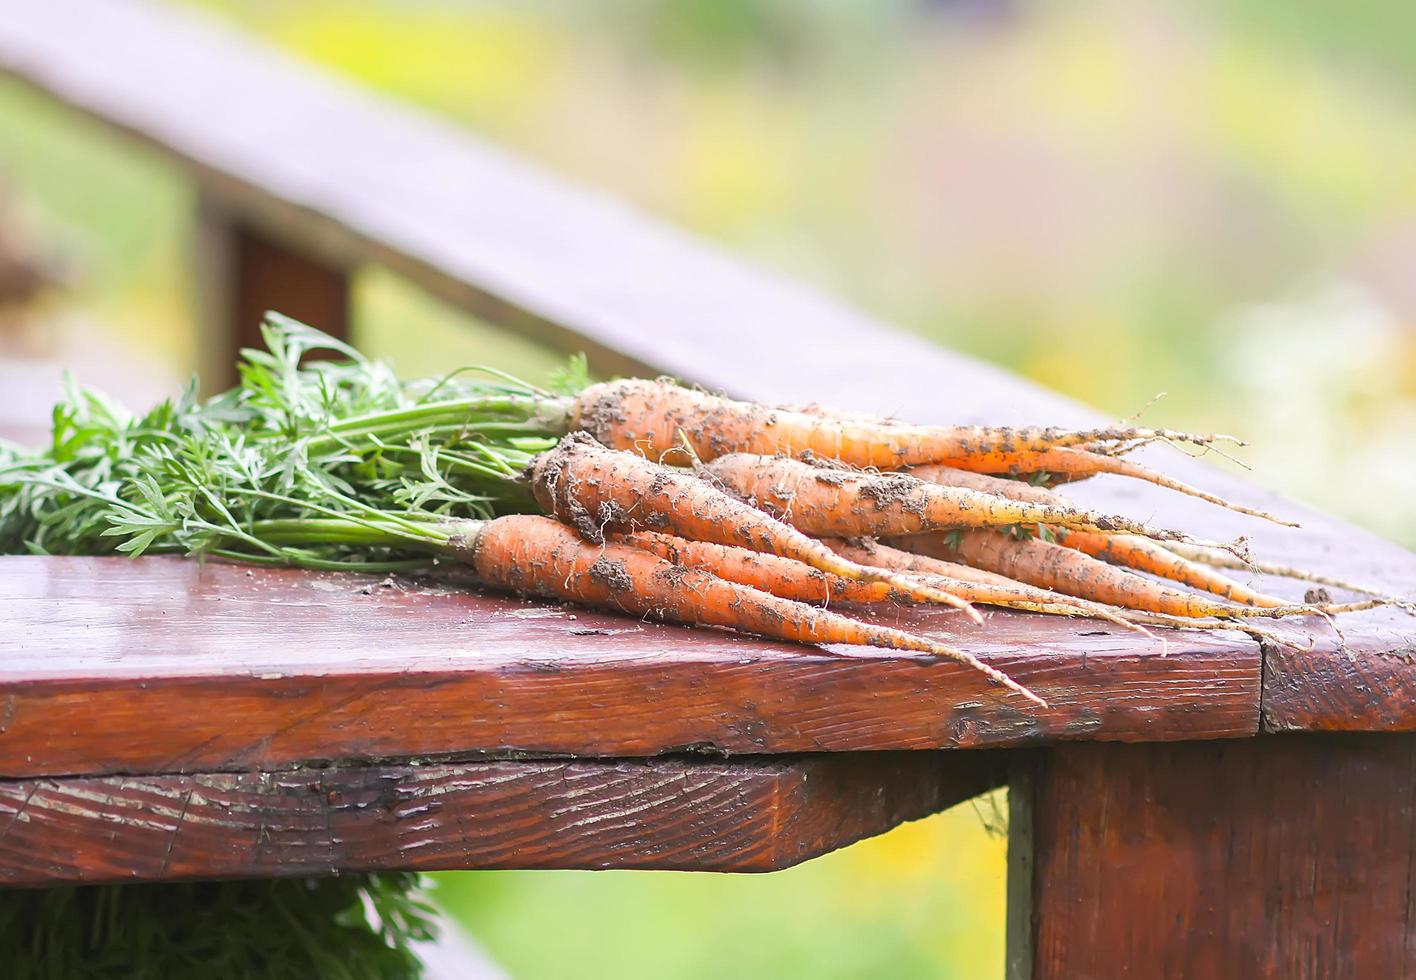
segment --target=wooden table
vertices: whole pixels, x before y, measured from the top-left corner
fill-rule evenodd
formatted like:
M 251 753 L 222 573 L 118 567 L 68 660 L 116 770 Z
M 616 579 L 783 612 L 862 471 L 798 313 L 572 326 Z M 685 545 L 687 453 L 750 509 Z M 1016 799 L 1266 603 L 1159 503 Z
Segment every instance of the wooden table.
M 951 663 L 924 666 L 886 653 L 791 647 L 480 594 L 450 583 L 260 570 L 171 560 L 0 558 L 0 881 L 22 885 L 321 873 L 380 868 L 660 868 L 769 872 L 1005 784 L 1010 790 L 1009 976 L 1386 977 L 1416 972 L 1416 620 L 1392 612 L 1349 619 L 1346 650 L 1320 625 L 1313 650 L 1263 649 L 1241 633 L 1171 634 L 1166 649 L 1103 623 L 992 613 L 981 628 L 942 612 L 888 610 L 883 619 L 960 643 L 1045 696 L 1041 711 Z M 601 368 L 664 371 L 742 395 L 781 402 L 820 399 L 923 421 L 1088 421 L 1091 413 L 1018 379 L 927 345 L 407 111 L 381 102 L 191 16 L 131 0 L 22 0 L 0 23 L 0 69 L 156 148 L 193 174 L 201 201 L 206 340 L 222 364 L 258 309 L 273 303 L 337 332 L 346 326 L 348 271 L 367 261 L 388 264 L 448 300 L 545 341 L 590 352 Z M 1150 488 L 1098 480 L 1076 489 L 1082 500 L 1218 537 L 1247 533 L 1262 556 L 1416 594 L 1416 557 L 1176 456 L 1164 466 L 1219 493 L 1302 518 L 1302 532 L 1275 528 Z M 1291 583 L 1261 582 L 1277 593 L 1301 597 Z

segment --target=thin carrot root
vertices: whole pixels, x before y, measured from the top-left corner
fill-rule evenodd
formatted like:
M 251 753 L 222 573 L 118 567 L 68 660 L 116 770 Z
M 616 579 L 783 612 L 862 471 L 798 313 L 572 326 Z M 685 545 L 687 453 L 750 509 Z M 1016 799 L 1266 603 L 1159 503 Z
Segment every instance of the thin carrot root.
M 469 563 L 483 584 L 525 595 L 552 598 L 684 624 L 717 626 L 796 643 L 864 645 L 925 654 L 932 658 L 958 661 L 984 674 L 988 679 L 1043 706 L 1047 703 L 1024 686 L 965 651 L 903 631 L 862 622 L 722 579 L 701 570 L 675 565 L 633 546 L 607 541 L 596 545 L 585 541 L 574 530 L 552 519 L 519 514 L 485 522 L 467 522 L 467 530 L 448 545 L 446 551 Z
M 655 459 L 676 446 L 678 429 L 683 429 L 701 459 L 708 461 L 725 454 L 743 452 L 763 455 L 813 453 L 858 467 L 895 468 L 992 454 L 1006 450 L 1031 451 L 1104 439 L 1167 437 L 1204 444 L 1222 438 L 1126 427 L 1076 431 L 1046 427 L 920 426 L 874 419 L 817 408 L 804 412 L 738 401 L 678 386 L 670 382 L 628 379 L 592 385 L 576 397 L 570 411 L 570 427 L 588 432 L 607 447 L 638 452 Z
M 933 581 L 945 580 L 958 583 L 953 590 L 977 603 L 1062 615 L 1097 618 L 1155 639 L 1154 635 L 1126 616 L 1123 610 L 1019 582 L 995 573 L 930 556 L 901 550 L 873 540 L 823 539 L 825 543 L 844 557 L 861 564 L 924 576 Z
M 1384 599 L 1391 605 L 1416 615 L 1416 601 L 1392 595 L 1371 586 L 1272 562 L 1257 560 L 1243 561 L 1232 555 L 1206 548 L 1175 542 L 1166 542 L 1162 547 L 1180 557 L 1205 565 L 1290 579 Z
M 1188 618 L 1136 611 L 1125 611 L 1122 615 L 1131 622 L 1180 629 L 1213 630 L 1232 630 L 1245 633 L 1255 638 L 1275 645 L 1298 649 L 1311 649 L 1315 644 L 1310 636 L 1306 645 L 1300 644 L 1294 640 L 1246 621 Z
M 1284 519 L 1270 513 L 1233 502 L 1172 478 L 1122 457 L 1105 455 L 1077 448 L 1061 447 L 1034 452 L 996 453 L 986 457 L 966 457 L 947 461 L 953 467 L 987 473 L 1005 473 L 1015 475 L 1046 473 L 1050 478 L 1068 481 L 1104 473 L 1134 478 L 1185 494 L 1234 511 L 1263 519 L 1287 527 L 1300 527 L 1298 523 Z
M 1245 619 L 1255 617 L 1273 618 L 1350 613 L 1387 605 L 1384 600 L 1328 605 L 1295 604 L 1264 608 L 1239 606 L 1171 588 L 1075 551 L 1037 538 L 1018 538 L 992 531 L 962 530 L 945 535 L 933 534 L 886 540 L 887 544 L 947 560 L 958 560 L 1029 584 L 1112 605 L 1148 612 L 1194 618 Z
M 970 440 L 973 455 L 1003 449 L 1033 451 L 1055 447 L 1092 446 L 1105 447 L 1096 451 L 1111 451 L 1113 443 L 1126 451 L 1138 445 L 1159 441 L 1207 447 L 1223 442 L 1245 447 L 1247 442 L 1235 436 L 1219 433 L 1202 434 L 1169 429 L 1119 425 L 1087 429 L 1071 429 L 1053 426 L 1030 426 L 1006 427 L 973 425 L 947 427 L 947 431 L 957 440 Z M 886 416 L 844 411 L 814 403 L 778 406 L 780 410 L 843 422 L 890 426 L 906 425 L 904 421 Z
M 526 472 L 534 498 L 545 511 L 572 526 L 587 542 L 602 543 L 606 532 L 665 531 L 688 539 L 735 546 L 790 558 L 851 580 L 883 582 L 918 601 L 948 605 L 961 610 L 977 623 L 983 621 L 975 609 L 957 596 L 893 573 L 864 568 L 841 558 L 816 540 L 692 476 L 633 454 L 606 449 L 584 433 L 571 433 L 553 449 L 539 455 Z
M 1061 534 L 1061 543 L 1093 557 L 1158 576 L 1246 605 L 1276 607 L 1288 604 L 1284 600 L 1258 592 L 1201 564 L 1182 557 L 1176 549 L 1132 535 L 1104 535 L 1081 531 L 1069 531 Z M 925 466 L 910 471 L 920 478 L 948 486 L 961 486 L 1037 503 L 1066 503 L 1066 498 L 1054 491 L 1012 480 L 940 466 Z
M 1029 522 L 1097 532 L 1124 532 L 1167 540 L 1195 540 L 1180 532 L 1153 528 L 1140 522 L 1065 505 L 1018 500 L 968 488 L 937 485 L 906 473 L 868 473 L 831 465 L 818 465 L 791 458 L 729 453 L 708 464 L 707 470 L 733 493 L 808 534 L 820 537 L 898 536 L 959 527 L 1000 527 Z

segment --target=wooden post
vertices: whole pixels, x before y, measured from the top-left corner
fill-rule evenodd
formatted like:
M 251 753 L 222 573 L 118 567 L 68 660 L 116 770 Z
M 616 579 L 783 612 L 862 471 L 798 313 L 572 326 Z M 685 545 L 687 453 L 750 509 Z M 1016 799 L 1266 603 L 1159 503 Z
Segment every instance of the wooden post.
M 259 327 L 265 311 L 276 310 L 342 339 L 349 337 L 349 274 L 344 270 L 284 246 L 237 217 L 205 195 L 200 200 L 194 250 L 196 301 L 199 322 L 198 365 L 203 388 L 208 394 L 234 384 L 237 352 L 244 346 L 263 346 Z
M 1416 735 L 1277 736 L 1227 742 L 1129 745 L 1100 743 L 1065 745 L 1049 750 L 1012 785 L 1023 814 L 1010 841 L 1009 978 L 1161 977 L 1249 978 L 1258 977 L 1368 978 L 1405 976 L 1416 970 L 1416 778 Z

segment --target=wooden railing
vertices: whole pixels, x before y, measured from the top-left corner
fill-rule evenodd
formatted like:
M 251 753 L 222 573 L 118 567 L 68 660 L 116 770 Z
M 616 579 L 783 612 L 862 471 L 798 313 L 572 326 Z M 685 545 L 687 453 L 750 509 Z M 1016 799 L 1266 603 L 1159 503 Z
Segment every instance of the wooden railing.
M 1416 694 L 1411 621 L 1383 612 L 1351 620 L 1344 649 L 1325 634 L 1313 649 L 1260 648 L 1243 636 L 1176 637 L 1164 658 L 1132 635 L 1002 612 L 962 639 L 1050 699 L 1036 712 L 988 695 L 972 671 L 890 658 L 850 660 L 705 632 L 638 632 L 600 615 L 524 624 L 502 598 L 433 591 L 361 603 L 355 632 L 318 577 L 155 560 L 0 559 L 0 881 L 42 883 L 281 873 L 287 858 L 267 849 L 262 809 L 252 825 L 215 821 L 203 808 L 141 820 L 153 800 L 248 799 L 251 767 L 277 774 L 258 802 L 292 817 L 283 842 L 315 871 L 393 867 L 664 867 L 757 870 L 781 867 L 1010 780 L 1009 976 L 1390 976 L 1416 971 L 1414 765 Z M 487 321 L 564 350 L 586 350 L 600 372 L 664 373 L 753 398 L 892 412 L 921 421 L 1080 421 L 1091 414 L 1018 378 L 932 346 L 694 240 L 595 192 L 567 183 L 451 127 L 322 75 L 197 16 L 139 0 L 11 0 L 0 13 L 0 70 L 176 160 L 199 187 L 198 270 L 208 377 L 218 381 L 269 306 L 340 333 L 348 326 L 349 272 L 368 262 L 384 265 Z M 1170 469 L 1219 493 L 1304 518 L 1303 534 L 1274 529 L 1148 488 L 1085 487 L 1081 495 L 1225 537 L 1245 533 L 1270 558 L 1416 592 L 1416 562 L 1407 552 L 1188 461 L 1167 460 Z M 289 594 L 287 631 L 237 658 L 223 630 L 261 630 L 273 594 Z M 673 756 L 686 748 L 759 757 L 708 764 Z M 1387 736 L 1270 738 L 1277 731 L 1382 732 Z M 329 758 L 361 761 L 355 774 L 299 768 Z M 1001 747 L 984 762 L 931 749 Z M 446 762 L 416 772 L 397 760 L 430 754 Z M 482 819 L 510 813 L 515 840 Z M 903 612 L 944 635 L 959 625 Z M 525 762 L 535 754 L 588 757 L 575 762 Z
M 937 394 L 986 383 L 995 372 L 843 307 L 809 288 L 770 275 L 596 191 L 572 184 L 408 106 L 390 103 L 191 14 L 140 0 L 12 0 L 0 22 L 0 70 L 156 149 L 188 171 L 199 187 L 203 247 L 199 259 L 207 374 L 225 378 L 236 343 L 252 341 L 258 312 L 271 305 L 337 333 L 346 320 L 348 272 L 364 263 L 382 264 L 480 318 L 566 351 L 585 351 L 603 373 L 663 373 L 747 396 L 788 401 L 820 400 L 823 390 L 844 407 L 893 410 L 924 420 L 958 412 Z

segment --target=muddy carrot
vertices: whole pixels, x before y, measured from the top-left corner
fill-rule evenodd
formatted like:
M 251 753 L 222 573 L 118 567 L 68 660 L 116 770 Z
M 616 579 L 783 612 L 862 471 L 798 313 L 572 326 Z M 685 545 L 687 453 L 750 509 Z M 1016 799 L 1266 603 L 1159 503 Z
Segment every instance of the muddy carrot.
M 717 626 L 796 643 L 864 645 L 920 653 L 965 664 L 997 683 L 1039 704 L 1046 705 L 1036 694 L 964 650 L 898 630 L 862 622 L 722 579 L 697 569 L 676 565 L 633 546 L 609 541 L 598 544 L 587 542 L 572 529 L 549 518 L 525 515 L 504 517 L 488 522 L 469 522 L 442 551 L 468 563 L 483 583 L 525 595 L 552 598 L 685 624 Z
M 1161 614 L 1199 618 L 1244 618 L 1256 616 L 1274 617 L 1347 613 L 1387 604 L 1381 600 L 1320 606 L 1301 604 L 1263 608 L 1239 606 L 1171 588 L 1073 550 L 1037 538 L 1019 537 L 992 531 L 964 530 L 888 540 L 887 544 L 948 560 L 960 561 L 1027 583 L 1097 602 Z
M 736 495 L 810 535 L 824 537 L 889 536 L 960 527 L 1003 527 L 1023 522 L 1095 531 L 1126 532 L 1164 539 L 1191 540 L 1184 533 L 1154 528 L 1126 518 L 1053 503 L 1025 502 L 966 488 L 940 486 L 904 473 L 871 473 L 783 457 L 730 454 L 708 463 L 705 470 Z
M 574 527 L 584 539 L 598 544 L 606 532 L 663 531 L 692 540 L 708 541 L 784 556 L 849 579 L 882 582 L 918 600 L 959 607 L 978 622 L 980 617 L 967 603 L 953 595 L 890 572 L 860 567 L 838 556 L 816 540 L 712 486 L 693 475 L 658 464 L 635 454 L 606 449 L 584 433 L 573 433 L 534 460 L 526 475 L 536 501 L 544 510 Z
M 1104 535 L 1083 531 L 1069 531 L 1059 535 L 1059 542 L 1096 558 L 1162 577 L 1246 605 L 1275 607 L 1285 605 L 1285 601 L 1256 591 L 1203 565 L 1186 559 L 1157 543 L 1131 535 Z M 936 465 L 911 469 L 911 474 L 930 482 L 981 490 L 1020 500 L 1039 503 L 1066 504 L 1066 498 L 1054 491 L 1013 480 Z M 1239 566 L 1242 561 L 1236 557 L 1232 560 Z
M 824 539 L 825 543 L 838 553 L 857 563 L 925 576 L 931 581 L 949 581 L 960 583 L 951 590 L 973 602 L 1061 615 L 1093 617 L 1112 622 L 1129 630 L 1149 635 L 1148 631 L 1137 628 L 1135 622 L 1123 610 L 1019 582 L 996 573 L 927 555 L 901 550 L 870 539 Z
M 1394 596 L 1369 585 L 1309 571 L 1301 568 L 1260 560 L 1244 560 L 1227 553 L 1217 552 L 1213 549 L 1171 542 L 1165 545 L 1165 549 L 1180 557 L 1199 564 L 1290 579 L 1376 597 L 1410 611 L 1416 611 L 1416 601 Z
M 1257 517 L 1288 527 L 1299 527 L 1297 523 L 1276 516 L 1264 511 L 1238 504 L 1167 476 L 1122 457 L 1106 455 L 1078 448 L 1059 447 L 1036 452 L 1030 451 L 996 452 L 971 456 L 963 456 L 946 460 L 950 467 L 992 474 L 1028 475 L 1045 472 L 1053 481 L 1065 482 L 1101 474 L 1113 474 L 1137 479 L 1179 492 L 1237 512 Z
M 1056 445 L 1086 444 L 1102 440 L 1162 437 L 1201 443 L 1224 437 L 1194 436 L 1162 430 L 1112 428 L 1075 431 L 1051 427 L 925 426 L 866 420 L 821 409 L 803 412 L 729 399 L 659 381 L 629 379 L 598 384 L 585 389 L 574 401 L 569 414 L 571 428 L 584 430 L 609 447 L 640 452 L 655 459 L 675 449 L 685 436 L 702 461 L 737 452 L 796 455 L 808 451 L 858 467 L 896 468 L 1002 451 L 1036 451 Z

